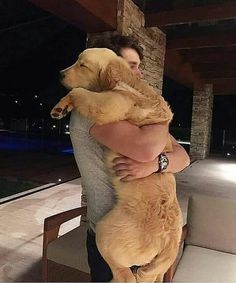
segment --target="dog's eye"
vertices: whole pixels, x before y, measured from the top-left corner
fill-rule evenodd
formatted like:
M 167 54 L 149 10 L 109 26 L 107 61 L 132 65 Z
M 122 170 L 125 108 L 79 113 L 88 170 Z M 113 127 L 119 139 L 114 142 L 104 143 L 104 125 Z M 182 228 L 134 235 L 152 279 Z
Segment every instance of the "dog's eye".
M 86 65 L 82 64 L 80 64 L 80 67 L 88 67 Z

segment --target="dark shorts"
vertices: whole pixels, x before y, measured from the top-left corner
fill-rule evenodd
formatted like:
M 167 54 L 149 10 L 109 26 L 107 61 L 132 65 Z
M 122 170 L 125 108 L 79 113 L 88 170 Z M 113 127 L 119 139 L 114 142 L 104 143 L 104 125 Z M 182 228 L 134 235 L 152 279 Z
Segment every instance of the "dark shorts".
M 89 229 L 87 232 L 87 242 L 86 242 L 88 257 L 88 263 L 90 268 L 91 280 L 93 282 L 108 282 L 112 280 L 113 276 L 110 268 L 101 255 L 98 250 L 97 247 L 95 239 L 95 233 Z
M 94 232 L 90 229 L 87 232 L 87 243 L 86 241 L 88 256 L 88 263 L 90 268 L 91 280 L 93 282 L 108 282 L 112 280 L 113 276 L 110 268 L 101 255 L 97 248 L 95 237 L 96 237 Z M 132 266 L 131 268 L 132 272 L 136 273 L 137 271 L 138 266 Z

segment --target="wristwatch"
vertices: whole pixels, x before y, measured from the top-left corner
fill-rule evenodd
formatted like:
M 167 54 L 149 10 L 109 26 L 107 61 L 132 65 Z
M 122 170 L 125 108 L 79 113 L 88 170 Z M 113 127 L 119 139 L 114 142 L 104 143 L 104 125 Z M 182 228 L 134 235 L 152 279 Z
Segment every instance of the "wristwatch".
M 159 167 L 157 171 L 154 173 L 159 173 L 165 170 L 165 168 L 166 170 L 169 164 L 169 162 L 168 158 L 165 153 L 161 153 L 158 157 L 158 163 Z

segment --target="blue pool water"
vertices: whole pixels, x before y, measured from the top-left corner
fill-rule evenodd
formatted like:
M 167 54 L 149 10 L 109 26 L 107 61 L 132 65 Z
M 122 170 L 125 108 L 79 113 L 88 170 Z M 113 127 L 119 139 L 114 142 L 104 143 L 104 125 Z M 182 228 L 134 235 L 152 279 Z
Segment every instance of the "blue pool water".
M 73 154 L 73 151 L 69 136 L 65 137 L 46 137 L 38 135 L 21 134 L 17 133 L 9 132 L 0 132 L 0 150 L 5 151 L 5 150 L 14 151 L 32 151 L 47 152 L 56 153 L 69 154 Z

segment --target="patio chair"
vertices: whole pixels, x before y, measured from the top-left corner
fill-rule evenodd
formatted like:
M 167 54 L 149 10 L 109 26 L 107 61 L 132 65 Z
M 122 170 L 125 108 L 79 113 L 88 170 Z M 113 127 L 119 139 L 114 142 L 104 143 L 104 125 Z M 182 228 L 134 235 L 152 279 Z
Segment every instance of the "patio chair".
M 45 219 L 44 224 L 43 249 L 42 268 L 42 277 L 43 281 L 60 282 L 73 282 L 77 281 L 82 282 L 86 282 L 90 281 L 89 267 L 87 261 L 86 241 L 87 229 L 87 224 L 81 219 L 80 226 L 59 237 L 59 229 L 62 224 L 72 219 L 86 214 L 88 208 L 84 207 L 77 208 L 54 215 Z
M 194 196 L 189 199 L 187 222 L 187 226 L 183 235 L 184 244 L 182 257 L 178 257 L 174 265 L 166 273 L 164 281 L 169 282 L 236 282 L 236 199 L 219 198 L 206 196 Z
M 43 281 L 60 282 L 73 282 L 77 281 L 82 282 L 86 282 L 90 281 L 89 267 L 87 262 L 86 239 L 87 226 L 86 221 L 81 220 L 80 226 L 65 234 L 59 237 L 59 229 L 62 224 L 74 218 L 82 215 L 85 216 L 87 211 L 86 206 L 63 212 L 52 216 L 45 219 L 44 224 L 44 235 L 43 242 L 42 277 Z M 183 228 L 183 239 L 186 232 L 186 227 Z M 168 276 L 171 275 L 169 271 Z

